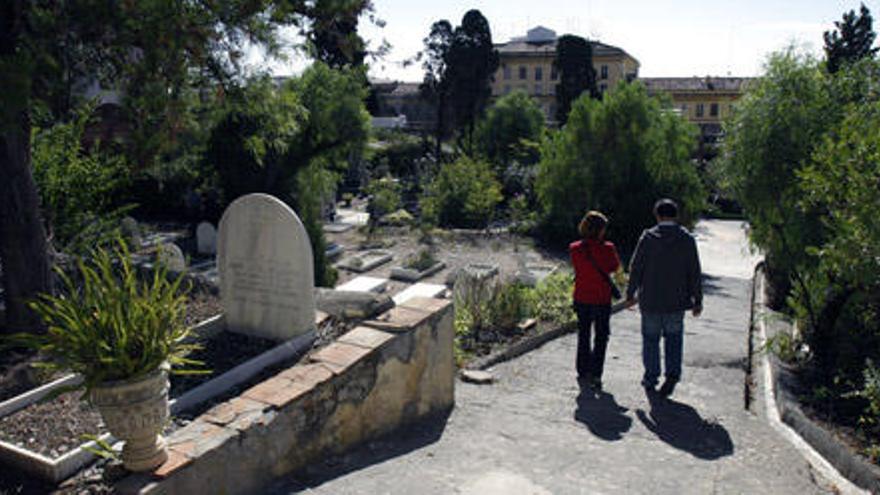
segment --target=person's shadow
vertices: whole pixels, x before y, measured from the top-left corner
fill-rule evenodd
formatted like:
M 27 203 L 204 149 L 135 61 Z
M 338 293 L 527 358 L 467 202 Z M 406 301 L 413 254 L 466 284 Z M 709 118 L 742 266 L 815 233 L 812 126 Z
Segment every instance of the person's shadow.
M 660 439 L 675 448 L 686 451 L 698 458 L 708 460 L 712 460 L 730 455 L 735 451 L 730 435 L 722 425 L 703 419 L 695 409 L 688 405 L 670 399 L 664 398 L 655 392 L 647 392 L 647 396 L 650 403 L 650 410 L 647 414 L 642 410 L 637 410 L 636 415 L 643 424 Z
M 594 392 L 588 387 L 582 387 L 577 400 L 577 408 L 574 414 L 574 419 L 586 425 L 590 432 L 602 439 L 608 441 L 616 441 L 623 439 L 623 434 L 631 428 L 632 419 L 625 414 L 629 410 L 617 404 L 613 395 L 605 392 Z

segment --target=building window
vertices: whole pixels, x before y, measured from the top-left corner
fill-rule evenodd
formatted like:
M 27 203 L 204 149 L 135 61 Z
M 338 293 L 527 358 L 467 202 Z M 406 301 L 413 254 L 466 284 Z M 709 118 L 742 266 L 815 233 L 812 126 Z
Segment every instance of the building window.
M 552 66 L 551 65 L 551 70 L 550 79 L 553 81 L 557 80 L 558 76 L 557 70 L 555 66 L 556 65 Z
M 696 106 L 695 116 L 698 117 L 703 117 L 704 113 L 704 104 L 699 102 Z
M 715 117 L 717 117 L 719 112 L 719 106 L 717 103 L 714 103 L 710 104 L 710 116 Z
M 509 66 L 505 65 L 503 67 L 503 80 L 507 80 L 511 79 L 511 69 Z
M 554 84 L 549 84 L 547 90 L 547 94 L 552 96 L 555 95 L 555 89 L 556 85 Z
M 519 80 L 523 80 L 527 79 L 527 67 L 523 66 L 519 66 Z
M 627 82 L 631 82 L 635 80 L 637 78 L 637 74 L 635 73 L 631 73 L 626 75 L 626 80 Z
M 543 78 L 543 72 L 542 67 L 535 67 L 535 80 L 540 82 Z
M 504 88 L 504 94 L 509 94 L 511 91 L 511 86 L 509 85 L 505 85 Z
M 543 94 L 543 88 L 542 84 L 535 84 L 534 89 L 534 94 L 539 96 Z
M 684 103 L 680 105 L 680 111 L 683 116 L 687 116 L 688 114 L 688 105 Z
M 599 90 L 600 94 L 604 94 L 607 90 L 607 84 L 603 83 L 599 85 Z
M 603 79 L 608 79 L 608 66 L 603 64 L 600 68 L 600 78 Z

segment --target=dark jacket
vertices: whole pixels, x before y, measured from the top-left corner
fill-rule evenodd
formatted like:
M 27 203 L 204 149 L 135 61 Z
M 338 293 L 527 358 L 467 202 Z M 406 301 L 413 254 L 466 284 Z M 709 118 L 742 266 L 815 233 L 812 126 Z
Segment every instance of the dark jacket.
M 639 241 L 631 262 L 627 297 L 631 299 L 637 292 L 641 311 L 660 313 L 682 311 L 698 306 L 702 306 L 702 280 L 700 263 L 695 239 L 689 232 L 679 225 L 659 225 L 644 231 Z

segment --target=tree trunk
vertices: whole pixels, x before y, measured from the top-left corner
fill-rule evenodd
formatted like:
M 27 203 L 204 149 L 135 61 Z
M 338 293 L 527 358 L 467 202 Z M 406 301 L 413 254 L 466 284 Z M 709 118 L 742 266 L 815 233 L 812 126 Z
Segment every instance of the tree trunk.
M 0 136 L 0 175 L 3 179 L 0 183 L 0 260 L 3 266 L 2 284 L 5 289 L 6 319 L 6 332 L 40 331 L 43 327 L 38 317 L 27 308 L 27 303 L 39 293 L 48 292 L 51 288 L 47 241 L 39 213 L 39 197 L 31 171 L 30 142 L 30 120 L 26 105 L 22 105 L 18 125 L 5 128 Z

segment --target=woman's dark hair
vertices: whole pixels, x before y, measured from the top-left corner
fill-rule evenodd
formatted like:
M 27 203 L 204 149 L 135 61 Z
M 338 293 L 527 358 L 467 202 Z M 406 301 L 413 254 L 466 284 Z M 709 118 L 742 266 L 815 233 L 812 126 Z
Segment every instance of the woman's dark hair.
M 586 213 L 578 226 L 578 230 L 581 236 L 585 239 L 598 239 L 602 231 L 608 224 L 608 220 L 606 216 L 600 212 L 592 210 Z
M 663 198 L 656 202 L 654 208 L 654 212 L 656 216 L 664 218 L 671 218 L 673 219 L 678 217 L 678 205 L 672 200 L 667 198 Z

